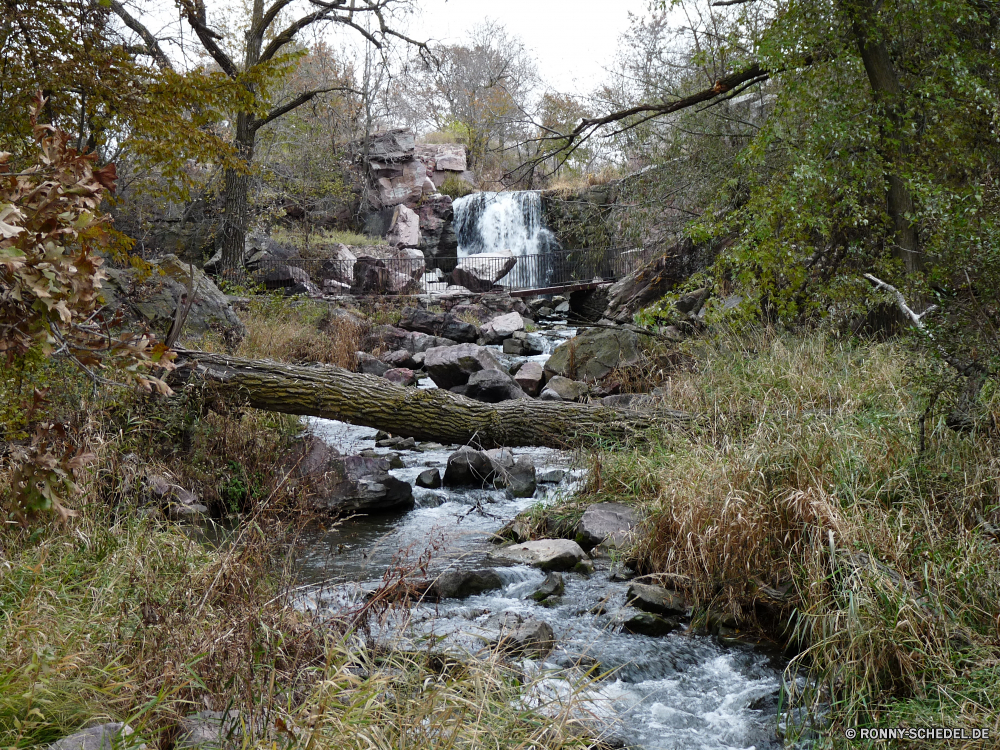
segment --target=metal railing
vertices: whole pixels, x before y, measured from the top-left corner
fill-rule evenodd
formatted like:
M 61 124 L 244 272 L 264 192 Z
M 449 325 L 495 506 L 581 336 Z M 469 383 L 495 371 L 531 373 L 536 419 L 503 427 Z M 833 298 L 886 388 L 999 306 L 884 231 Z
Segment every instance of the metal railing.
M 650 253 L 642 249 L 623 251 L 606 251 L 600 254 L 587 250 L 567 250 L 531 255 L 513 256 L 484 254 L 468 256 L 435 257 L 431 259 L 399 257 L 377 258 L 363 256 L 355 260 L 313 258 L 265 259 L 247 269 L 249 281 L 269 289 L 294 288 L 310 289 L 309 284 L 323 294 L 344 295 L 395 295 L 443 293 L 449 285 L 462 286 L 474 292 L 483 292 L 495 289 L 518 291 L 565 286 L 596 281 L 614 281 L 627 274 L 649 259 Z

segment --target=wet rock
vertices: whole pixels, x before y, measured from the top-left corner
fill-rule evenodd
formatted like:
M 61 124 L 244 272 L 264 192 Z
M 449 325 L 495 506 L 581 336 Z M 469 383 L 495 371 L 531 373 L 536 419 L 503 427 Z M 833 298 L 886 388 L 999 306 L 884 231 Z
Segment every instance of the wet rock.
M 424 471 L 419 474 L 416 479 L 416 486 L 423 488 L 434 489 L 439 489 L 442 485 L 442 479 L 439 470 L 435 468 Z
M 593 381 L 600 380 L 617 367 L 639 364 L 641 357 L 638 337 L 634 332 L 619 328 L 591 328 L 559 345 L 545 364 L 546 374 Z
M 145 748 L 146 746 L 137 742 L 131 742 L 127 739 L 134 733 L 132 728 L 127 724 L 116 722 L 111 722 L 94 726 L 74 733 L 48 746 L 49 750 L 122 750 L 126 748 Z
M 508 400 L 530 398 L 508 374 L 498 369 L 486 369 L 473 373 L 469 378 L 465 394 L 470 398 L 487 403 L 497 403 Z
M 584 550 L 575 542 L 564 539 L 544 539 L 546 540 L 530 541 L 504 548 L 490 554 L 491 558 L 505 562 L 530 565 L 545 570 L 569 570 L 586 557 Z
M 514 381 L 528 396 L 535 397 L 540 393 L 544 380 L 544 375 L 542 367 L 538 362 L 525 362 L 518 370 L 514 377 Z
M 536 490 L 536 470 L 533 462 L 527 455 L 518 458 L 514 465 L 506 474 L 507 488 L 512 496 L 518 498 L 532 497 Z
M 405 464 L 399 454 L 395 453 L 387 453 L 384 457 L 389 463 L 389 469 L 401 469 L 405 468 Z
M 562 574 L 558 572 L 551 572 L 546 575 L 545 580 L 537 590 L 531 594 L 531 598 L 540 602 L 550 598 L 560 596 L 564 593 L 565 587 L 565 583 Z
M 430 590 L 438 599 L 463 598 L 487 591 L 502 588 L 504 584 L 502 579 L 495 570 L 488 568 L 473 571 L 450 570 L 443 573 L 435 580 Z
M 570 312 L 571 307 L 569 301 L 564 301 L 557 304 L 554 309 L 554 312 L 560 314 L 566 314 Z
M 366 348 L 373 349 L 378 346 L 382 346 L 391 351 L 404 349 L 415 354 L 426 351 L 435 347 L 453 347 L 457 342 L 452 340 L 419 332 L 408 331 L 389 325 L 383 325 L 375 328 L 367 338 L 365 342 Z
M 516 311 L 492 318 L 481 330 L 481 335 L 485 343 L 490 344 L 497 344 L 511 338 L 515 332 L 523 331 L 525 326 L 523 318 Z
M 656 637 L 667 635 L 678 628 L 679 624 L 676 620 L 645 612 L 641 612 L 629 618 L 622 623 L 622 629 L 626 632 Z
M 404 368 L 412 370 L 420 369 L 414 358 L 416 355 L 405 349 L 401 349 L 381 356 L 379 359 L 391 368 Z
M 479 330 L 475 325 L 462 320 L 452 313 L 437 313 L 418 308 L 407 308 L 403 309 L 398 327 L 407 330 L 443 337 L 461 343 L 472 343 L 478 340 Z
M 493 538 L 494 543 L 504 543 L 508 541 L 512 541 L 518 543 L 529 541 L 531 536 L 529 523 L 525 518 L 519 516 L 509 522 L 499 529 Z
M 372 513 L 411 509 L 414 504 L 411 485 L 388 474 L 390 463 L 387 459 L 349 456 L 332 459 L 325 474 L 312 482 L 313 496 L 309 499 L 313 506 L 321 510 Z
M 450 487 L 473 487 L 482 488 L 491 485 L 496 473 L 494 463 L 486 453 L 464 446 L 450 456 L 449 455 L 443 480 L 444 485 Z
M 385 371 L 382 377 L 391 382 L 397 385 L 404 386 L 413 386 L 417 385 L 417 378 L 413 370 L 405 368 L 396 368 Z
M 497 252 L 472 255 L 460 259 L 456 267 L 452 272 L 453 283 L 474 292 L 489 292 L 498 281 L 506 276 L 516 265 L 517 260 L 509 250 L 502 250 Z
M 424 368 L 438 387 L 447 388 L 466 384 L 473 373 L 487 369 L 503 370 L 502 365 L 488 349 L 471 344 L 463 344 L 455 346 L 434 347 L 425 351 Z
M 533 334 L 522 331 L 515 331 L 510 338 L 506 339 L 503 343 L 503 350 L 505 354 L 509 354 L 515 356 L 529 356 L 542 354 L 544 349 L 541 337 Z
M 550 378 L 541 392 L 539 399 L 546 401 L 580 401 L 588 395 L 590 390 L 587 384 L 557 375 Z
M 650 613 L 672 617 L 682 617 L 686 615 L 688 610 L 688 605 L 684 597 L 677 592 L 658 586 L 632 582 L 628 588 L 627 597 L 628 603 L 637 608 Z
M 586 550 L 602 544 L 616 548 L 621 548 L 630 544 L 632 531 L 636 527 L 638 520 L 634 510 L 628 506 L 617 503 L 600 503 L 587 507 L 576 529 L 576 539 Z
M 561 482 L 565 477 L 567 472 L 565 470 L 556 468 L 558 469 L 550 469 L 538 474 L 536 478 L 539 483 L 555 484 Z
M 365 374 L 381 376 L 391 368 L 386 364 L 376 357 L 365 352 L 357 352 L 356 355 L 358 372 Z
M 498 648 L 512 655 L 521 656 L 537 659 L 544 658 L 552 649 L 555 644 L 554 632 L 549 624 L 543 621 L 527 620 L 504 632 L 497 643 Z

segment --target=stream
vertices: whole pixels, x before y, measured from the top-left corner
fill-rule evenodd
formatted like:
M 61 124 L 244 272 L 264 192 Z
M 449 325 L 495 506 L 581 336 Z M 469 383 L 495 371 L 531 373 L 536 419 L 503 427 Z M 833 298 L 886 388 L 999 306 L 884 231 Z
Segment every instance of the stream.
M 784 660 L 755 646 L 724 644 L 713 636 L 688 634 L 681 629 L 661 638 L 621 632 L 620 622 L 636 612 L 625 603 L 628 583 L 613 575 L 608 559 L 596 559 L 594 574 L 564 573 L 566 588 L 562 597 L 539 604 L 530 597 L 544 579 L 544 573 L 526 566 L 496 568 L 504 582 L 503 588 L 462 599 L 413 606 L 408 622 L 392 635 L 401 645 L 416 646 L 433 637 L 440 640 L 435 647 L 471 656 L 497 637 L 501 620 L 530 619 L 545 621 L 553 628 L 557 645 L 541 663 L 524 659 L 523 671 L 536 677 L 525 700 L 542 704 L 577 692 L 577 704 L 628 746 L 647 750 L 780 748 L 777 706 Z M 533 498 L 514 499 L 503 490 L 429 489 L 414 487 L 415 509 L 401 514 L 354 517 L 329 530 L 315 530 L 303 540 L 297 566 L 300 588 L 299 606 L 332 615 L 378 586 L 388 568 L 426 563 L 429 578 L 451 567 L 494 567 L 487 560 L 493 533 L 521 512 L 538 503 L 549 504 L 579 488 L 584 476 L 570 454 L 546 448 L 514 449 L 514 456 L 530 455 L 541 477 L 549 468 L 566 471 L 560 482 L 540 483 Z M 459 447 L 424 443 L 407 452 L 375 447 L 376 430 L 310 417 L 306 428 L 346 455 L 372 450 L 379 454 L 398 453 L 405 467 L 392 470 L 393 476 L 413 484 L 419 472 L 436 467 L 443 476 L 448 456 Z M 559 324 L 539 330 L 546 353 L 525 359 L 544 361 L 553 347 L 576 331 Z M 596 664 L 605 678 L 583 683 L 583 670 Z M 420 387 L 434 387 L 427 379 Z

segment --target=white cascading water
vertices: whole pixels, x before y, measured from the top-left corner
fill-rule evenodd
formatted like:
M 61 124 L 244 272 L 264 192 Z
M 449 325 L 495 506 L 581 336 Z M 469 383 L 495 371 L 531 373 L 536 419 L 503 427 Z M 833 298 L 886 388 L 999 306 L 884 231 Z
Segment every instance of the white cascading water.
M 457 199 L 454 203 L 454 225 L 457 238 L 459 257 L 509 250 L 515 257 L 524 258 L 499 284 L 506 286 L 522 287 L 529 286 L 546 286 L 550 265 L 546 258 L 559 247 L 555 235 L 543 224 L 541 197 L 539 191 L 513 191 L 509 192 L 481 192 Z

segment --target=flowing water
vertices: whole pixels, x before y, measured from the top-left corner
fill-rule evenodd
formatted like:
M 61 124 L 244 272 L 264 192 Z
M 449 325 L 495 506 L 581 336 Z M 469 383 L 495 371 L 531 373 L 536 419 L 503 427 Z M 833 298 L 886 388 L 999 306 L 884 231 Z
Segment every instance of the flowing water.
M 454 203 L 454 225 L 459 247 L 459 257 L 508 250 L 516 257 L 534 256 L 531 262 L 518 264 L 500 283 L 506 285 L 546 287 L 547 265 L 541 260 L 559 248 L 554 234 L 544 226 L 540 193 L 536 191 L 512 191 L 508 192 L 481 192 L 457 199 Z
M 441 638 L 440 648 L 473 656 L 498 636 L 501 620 L 529 618 L 549 622 L 556 636 L 557 647 L 541 662 L 524 661 L 524 671 L 537 677 L 524 700 L 540 705 L 556 704 L 575 693 L 580 708 L 632 747 L 659 750 L 777 748 L 777 710 L 782 664 L 778 657 L 748 645 L 725 645 L 714 637 L 677 631 L 663 638 L 622 633 L 620 622 L 634 612 L 625 602 L 627 583 L 614 579 L 609 561 L 595 560 L 596 571 L 590 576 L 566 572 L 566 592 L 546 607 L 529 598 L 544 578 L 538 570 L 523 566 L 497 568 L 505 583 L 502 589 L 434 605 L 416 605 L 396 638 L 405 645 L 425 643 L 428 637 Z M 306 540 L 298 568 L 303 587 L 299 605 L 333 615 L 378 585 L 387 569 L 425 564 L 429 577 L 454 565 L 466 569 L 489 565 L 487 555 L 494 547 L 490 538 L 502 525 L 535 503 L 550 503 L 575 490 L 584 477 L 571 455 L 548 448 L 515 449 L 515 456 L 530 454 L 540 473 L 552 467 L 567 470 L 560 483 L 540 484 L 534 498 L 513 499 L 502 490 L 414 489 L 416 509 L 402 514 L 354 518 L 331 530 L 317 531 Z M 308 428 L 346 454 L 374 448 L 374 430 L 321 419 L 308 419 Z M 413 483 L 418 473 L 432 466 L 443 473 L 449 454 L 458 447 L 420 444 L 417 450 L 400 453 L 406 468 L 391 471 L 397 478 Z M 560 327 L 540 331 L 548 351 L 574 331 Z M 583 670 L 596 664 L 608 677 L 584 685 Z

